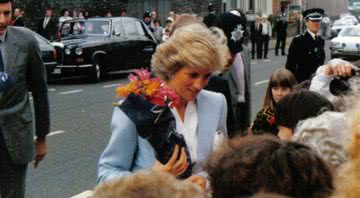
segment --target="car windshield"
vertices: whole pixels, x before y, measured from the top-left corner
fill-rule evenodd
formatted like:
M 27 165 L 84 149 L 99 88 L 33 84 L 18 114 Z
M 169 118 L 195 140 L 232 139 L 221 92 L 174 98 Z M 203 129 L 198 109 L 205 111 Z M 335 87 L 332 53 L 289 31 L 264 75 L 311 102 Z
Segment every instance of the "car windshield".
M 360 35 L 360 27 L 350 27 L 348 28 L 344 28 L 339 34 L 339 36 L 346 36 L 355 37 L 359 37 Z
M 347 16 L 346 17 L 340 18 L 341 19 L 335 21 L 333 26 L 343 26 L 356 25 L 358 24 L 358 20 L 357 22 L 356 18 Z
M 93 35 L 104 36 L 109 35 L 110 29 L 109 21 L 91 20 L 86 20 L 84 21 L 72 21 L 64 22 L 61 29 L 61 37 L 67 37 L 83 35 Z

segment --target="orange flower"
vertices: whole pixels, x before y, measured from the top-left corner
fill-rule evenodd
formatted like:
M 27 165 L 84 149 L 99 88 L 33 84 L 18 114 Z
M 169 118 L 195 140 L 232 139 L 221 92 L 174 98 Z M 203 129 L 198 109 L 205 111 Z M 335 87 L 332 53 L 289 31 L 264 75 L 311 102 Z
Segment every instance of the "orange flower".
M 152 81 L 152 82 L 148 84 L 145 90 L 145 95 L 151 97 L 153 94 L 154 93 L 156 92 L 160 85 L 160 83 L 156 81 Z
M 163 86 L 163 82 L 159 79 L 154 77 L 155 78 L 150 78 L 150 72 L 144 69 L 136 70 L 135 73 L 137 75 L 130 74 L 128 78 L 130 81 L 128 85 L 124 86 L 119 86 L 116 90 L 116 97 L 122 97 L 127 98 L 129 94 L 142 95 L 150 101 L 161 106 L 169 104 L 173 107 L 178 104 L 178 97 L 175 92 Z

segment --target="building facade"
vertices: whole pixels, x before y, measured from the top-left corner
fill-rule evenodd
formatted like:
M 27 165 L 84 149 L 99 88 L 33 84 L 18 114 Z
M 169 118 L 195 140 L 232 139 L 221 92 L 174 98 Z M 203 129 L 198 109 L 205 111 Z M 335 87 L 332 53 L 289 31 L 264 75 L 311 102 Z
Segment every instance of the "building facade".
M 217 13 L 233 9 L 240 9 L 245 12 L 251 10 L 259 14 L 265 14 L 267 15 L 278 14 L 285 10 L 289 4 L 295 4 L 305 0 L 35 0 L 37 1 L 29 0 L 17 0 L 15 6 L 24 9 L 27 21 L 26 25 L 31 28 L 36 27 L 36 24 L 44 14 L 46 7 L 52 7 L 56 16 L 59 16 L 61 10 L 66 8 L 70 10 L 88 10 L 91 16 L 103 16 L 105 12 L 110 10 L 114 16 L 119 16 L 121 8 L 126 8 L 128 11 L 128 15 L 135 17 L 142 18 L 144 12 L 149 11 L 156 10 L 161 21 L 165 21 L 170 11 L 174 11 L 177 13 L 191 13 L 200 16 L 205 16 L 207 13 L 207 5 L 211 2 L 214 6 Z

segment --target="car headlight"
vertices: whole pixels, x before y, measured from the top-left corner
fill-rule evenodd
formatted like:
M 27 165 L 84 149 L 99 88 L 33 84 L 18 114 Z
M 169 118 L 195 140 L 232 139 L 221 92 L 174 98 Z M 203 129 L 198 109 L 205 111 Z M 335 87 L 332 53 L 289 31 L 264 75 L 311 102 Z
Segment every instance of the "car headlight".
M 83 52 L 82 48 L 76 48 L 75 50 L 75 54 L 80 56 L 80 54 L 81 56 Z
M 66 55 L 70 55 L 71 53 L 71 49 L 70 48 L 66 48 L 64 51 Z

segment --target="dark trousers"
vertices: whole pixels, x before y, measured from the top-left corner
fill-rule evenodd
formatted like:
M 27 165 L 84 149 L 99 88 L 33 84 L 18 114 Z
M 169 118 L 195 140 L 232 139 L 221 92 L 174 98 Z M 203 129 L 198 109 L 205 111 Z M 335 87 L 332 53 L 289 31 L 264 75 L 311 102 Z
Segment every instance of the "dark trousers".
M 277 37 L 275 51 L 275 55 L 278 55 L 278 51 L 281 44 L 281 51 L 282 55 L 285 55 L 285 49 L 286 41 L 286 37 Z
M 9 153 L 2 134 L 1 129 L 0 131 L 0 197 L 3 198 L 24 198 L 25 196 L 25 190 L 26 176 L 27 164 L 20 165 L 16 164 L 13 163 Z
M 263 46 L 262 42 L 263 43 L 261 38 L 258 38 L 256 41 L 256 47 L 257 59 L 262 59 L 262 52 Z
M 256 44 L 256 42 L 257 44 L 256 39 L 251 39 L 251 49 L 252 59 L 256 58 L 255 57 Z
M 270 36 L 268 35 L 263 35 L 262 38 L 263 36 L 262 40 L 263 48 L 263 55 L 265 56 L 262 56 L 266 59 L 267 57 L 269 45 Z
M 235 110 L 235 129 L 233 133 L 230 133 L 228 134 L 230 138 L 237 136 L 247 135 L 247 131 L 250 125 L 250 107 L 248 103 L 242 102 L 241 103 L 237 103 Z

